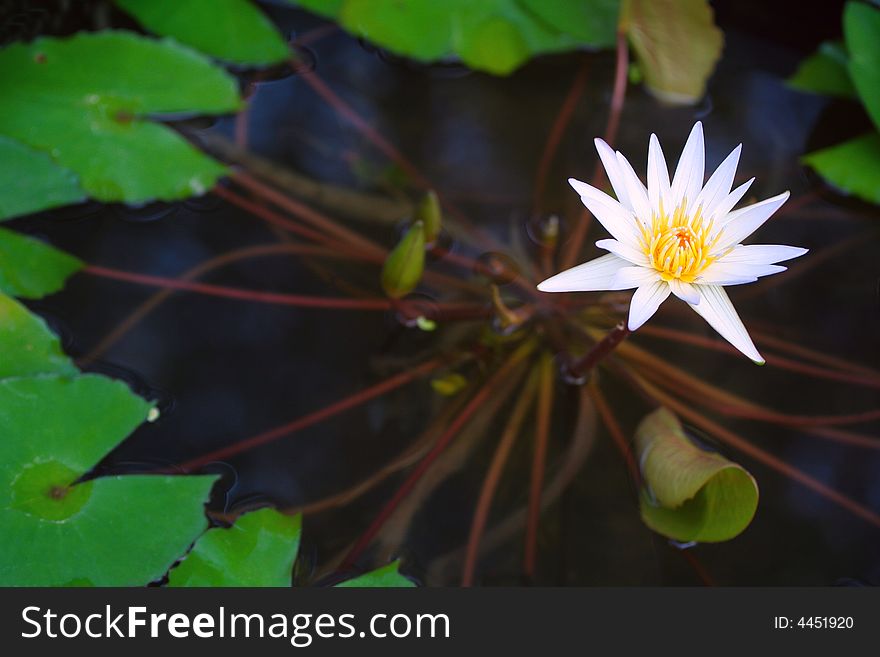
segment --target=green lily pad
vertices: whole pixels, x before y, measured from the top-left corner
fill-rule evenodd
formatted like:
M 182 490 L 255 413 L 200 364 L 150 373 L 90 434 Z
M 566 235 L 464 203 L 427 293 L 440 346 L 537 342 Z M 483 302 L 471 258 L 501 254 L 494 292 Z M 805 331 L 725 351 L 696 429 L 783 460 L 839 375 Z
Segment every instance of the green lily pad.
M 191 551 L 169 574 L 169 587 L 203 587 L 212 586 L 235 587 L 287 587 L 291 586 L 292 568 L 299 549 L 301 530 L 301 516 L 288 516 L 268 507 L 241 515 L 230 528 L 212 528 L 200 537 Z
M 83 263 L 79 260 L 40 241 L 0 227 L 0 292 L 23 298 L 36 299 L 60 290 L 69 276 L 80 269 Z
M 750 523 L 756 511 L 758 502 L 758 487 L 753 477 L 743 468 L 720 455 L 698 447 L 686 436 L 678 418 L 669 409 L 661 408 L 646 417 L 637 428 L 635 443 L 644 481 L 640 502 L 642 520 L 654 531 L 678 541 L 718 542 L 728 540 L 740 534 Z
M 169 36 L 204 53 L 233 64 L 260 66 L 281 62 L 290 56 L 290 51 L 272 21 L 248 0 L 114 0 L 115 4 L 136 18 L 139 23 L 149 31 L 162 36 Z
M 382 273 L 382 285 L 387 295 L 393 298 L 400 298 L 414 290 L 419 283 L 423 275 L 425 259 L 425 233 L 423 223 L 420 221 L 413 224 L 386 258 Z
M 720 57 L 723 44 L 723 35 L 715 25 L 711 8 L 706 0 L 622 0 L 621 25 L 626 30 L 638 60 L 647 89 L 660 99 L 673 104 L 693 104 L 704 96 L 707 81 Z
M 150 475 L 111 476 L 79 481 L 88 471 L 147 417 L 152 405 L 132 393 L 126 385 L 93 374 L 71 378 L 50 375 L 0 380 L 0 530 L 0 586 L 62 586 L 72 584 L 102 586 L 140 586 L 161 577 L 207 525 L 203 507 L 216 477 L 210 476 L 172 476 Z
M 347 588 L 415 588 L 416 584 L 399 573 L 400 560 L 397 560 L 387 565 L 336 585 L 336 587 Z
M 82 201 L 86 196 L 73 172 L 58 165 L 45 153 L 33 149 L 15 140 L 0 135 L 0 161 L 4 162 L 0 170 L 0 221 L 14 217 Z
M 575 3 L 565 0 L 446 0 L 442 2 L 402 2 L 395 0 L 296 0 L 297 4 L 328 18 L 336 19 L 346 30 L 401 55 L 428 62 L 457 57 L 469 67 L 498 75 L 507 75 L 535 55 L 584 47 L 604 47 L 614 42 L 618 3 L 614 0 L 592 0 Z
M 54 374 L 72 376 L 79 372 L 70 360 L 62 351 L 57 336 L 51 332 L 43 320 L 30 312 L 18 302 L 4 294 L 0 294 L 0 379 L 39 374 Z
M 217 114 L 235 111 L 240 105 L 235 79 L 203 56 L 171 40 L 156 41 L 120 30 L 97 33 L 81 33 L 65 39 L 43 38 L 27 44 L 15 44 L 0 50 L 0 133 L 50 154 L 53 160 L 77 174 L 83 189 L 98 200 L 138 203 L 156 199 L 170 200 L 200 194 L 211 188 L 226 169 L 193 147 L 173 130 L 148 120 L 156 116 L 200 113 Z
M 851 194 L 869 202 L 880 204 L 880 133 L 871 133 L 834 146 L 811 153 L 801 158 L 804 162 L 816 170 L 829 184 L 847 194 Z
M 802 62 L 793 76 L 788 79 L 789 86 L 802 91 L 851 99 L 858 98 L 848 71 L 848 62 L 849 58 L 844 45 L 840 42 L 823 42 L 815 53 L 807 58 Z
M 850 55 L 849 62 L 849 72 L 856 89 L 876 127 L 880 130 L 880 9 L 863 3 L 849 2 L 844 9 L 844 32 L 847 49 Z
M 571 0 L 520 0 L 520 4 L 532 12 L 557 30 L 570 34 L 584 43 L 603 48 L 614 46 L 616 31 L 620 13 L 620 0 L 596 0 L 572 2 Z

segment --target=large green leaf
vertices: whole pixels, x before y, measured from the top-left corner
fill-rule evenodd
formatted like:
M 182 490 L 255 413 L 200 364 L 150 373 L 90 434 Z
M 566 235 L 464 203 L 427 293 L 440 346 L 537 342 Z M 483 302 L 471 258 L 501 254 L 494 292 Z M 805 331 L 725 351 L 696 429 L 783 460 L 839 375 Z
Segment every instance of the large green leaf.
M 235 64 L 259 66 L 281 62 L 290 56 L 290 51 L 271 21 L 248 0 L 114 0 L 117 5 L 132 15 L 148 30 L 159 35 L 172 37 L 213 57 Z
M 659 98 L 670 103 L 689 104 L 697 102 L 705 93 L 706 83 L 720 56 L 723 44 L 723 35 L 714 23 L 712 10 L 706 0 L 623 0 L 621 26 L 626 30 L 639 62 L 647 88 Z
M 78 202 L 85 199 L 85 193 L 80 187 L 76 176 L 73 172 L 58 165 L 45 153 L 32 149 L 17 141 L 0 135 L 0 160 L 3 164 L 0 168 L 0 221 L 50 208 Z
M 586 1 L 556 0 L 520 0 L 520 4 L 557 30 L 571 35 L 585 43 L 598 47 L 609 47 L 614 45 L 616 32 L 620 11 L 620 0 L 590 0 Z
M 417 585 L 409 579 L 399 573 L 400 560 L 397 560 L 387 565 L 352 579 L 345 581 L 335 586 L 345 588 L 413 588 Z
M 844 45 L 840 42 L 823 42 L 814 54 L 802 61 L 794 75 L 788 79 L 788 83 L 791 87 L 803 91 L 846 98 L 856 98 L 857 95 L 848 71 L 848 57 Z
M 69 359 L 61 350 L 58 338 L 50 331 L 43 320 L 30 312 L 18 302 L 4 294 L 0 294 L 0 379 L 41 374 L 75 375 L 77 370 Z
M 849 71 L 857 91 L 875 125 L 880 131 L 880 9 L 859 2 L 848 2 L 844 12 L 844 32 L 847 49 L 850 55 L 849 64 Z
M 297 4 L 337 21 L 347 30 L 402 55 L 428 62 L 456 56 L 472 68 L 500 75 L 507 75 L 536 54 L 564 51 L 584 46 L 603 47 L 614 42 L 618 0 L 591 0 L 575 3 L 564 0 L 448 0 L 441 2 L 430 0 L 414 0 L 407 2 L 395 0 L 297 0 Z
M 215 476 L 171 476 L 151 475 L 109 476 L 80 482 L 80 478 L 147 417 L 152 405 L 132 393 L 125 384 L 90 374 L 74 378 L 46 376 L 0 380 L 0 524 L 0 586 L 54 586 L 73 585 L 120 586 L 143 585 L 162 576 L 207 525 L 203 508 Z
M 745 469 L 716 453 L 707 451 L 695 445 L 686 435 L 677 417 L 667 409 L 661 408 L 646 417 L 636 431 L 636 448 L 645 485 L 640 502 L 643 521 L 656 532 L 679 541 L 715 542 L 729 540 L 743 531 L 750 523 L 757 508 L 758 490 L 755 480 Z
M 169 573 L 169 587 L 200 587 L 213 586 L 236 587 L 287 587 L 291 585 L 292 568 L 299 549 L 301 530 L 301 516 L 288 516 L 268 507 L 241 515 L 230 528 L 213 528 L 201 536 L 185 559 Z
M 112 31 L 99 33 L 81 33 L 66 39 L 42 38 L 28 44 L 15 44 L 0 51 L 0 133 L 49 153 L 55 161 L 79 175 L 81 185 L 91 196 L 104 201 L 144 202 L 155 198 L 169 200 L 206 192 L 226 169 L 206 156 L 173 131 L 148 119 L 155 116 L 200 113 L 224 113 L 236 110 L 240 103 L 234 79 L 201 55 L 171 40 L 157 41 L 126 32 Z
M 79 260 L 40 241 L 0 227 L 0 292 L 19 297 L 34 299 L 56 292 L 62 288 L 66 279 L 82 267 L 83 263 Z
M 830 184 L 844 193 L 851 194 L 869 202 L 880 204 L 880 133 L 871 133 L 834 146 L 811 153 L 802 158 L 804 162 L 812 167 Z

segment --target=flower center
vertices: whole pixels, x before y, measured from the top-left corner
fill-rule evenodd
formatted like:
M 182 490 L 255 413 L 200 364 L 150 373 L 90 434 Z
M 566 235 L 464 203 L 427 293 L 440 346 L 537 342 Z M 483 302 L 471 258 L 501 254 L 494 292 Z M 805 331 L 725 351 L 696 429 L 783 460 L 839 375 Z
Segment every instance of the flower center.
M 650 263 L 660 274 L 662 279 L 666 281 L 677 279 L 687 283 L 693 283 L 699 276 L 718 256 L 712 252 L 720 237 L 721 231 L 713 231 L 713 221 L 704 222 L 700 207 L 692 214 L 688 214 L 685 201 L 670 215 L 665 214 L 661 206 L 659 213 L 652 216 L 650 226 L 640 225 L 642 240 L 642 248 Z

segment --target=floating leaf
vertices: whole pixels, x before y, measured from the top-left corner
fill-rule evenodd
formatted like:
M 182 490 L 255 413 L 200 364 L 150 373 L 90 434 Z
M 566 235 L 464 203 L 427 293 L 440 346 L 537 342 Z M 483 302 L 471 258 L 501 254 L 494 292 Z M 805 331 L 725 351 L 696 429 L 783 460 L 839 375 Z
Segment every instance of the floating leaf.
M 593 0 L 576 3 L 565 0 L 448 0 L 442 2 L 404 2 L 392 0 L 296 0 L 298 4 L 325 17 L 335 19 L 347 30 L 401 55 L 428 62 L 457 56 L 471 68 L 505 76 L 536 54 L 564 51 L 584 46 L 603 47 L 614 42 L 618 0 Z
M 863 3 L 849 2 L 845 7 L 843 21 L 846 46 L 849 53 L 849 72 L 856 89 L 876 127 L 880 130 L 880 9 Z
M 274 25 L 263 13 L 248 0 L 114 0 L 118 6 L 132 15 L 149 31 L 162 36 L 169 36 L 206 54 L 231 63 L 258 66 L 281 62 L 290 56 L 290 52 Z
M 18 302 L 4 294 L 0 294 L 0 379 L 41 374 L 76 375 L 78 371 L 66 355 L 62 352 L 58 338 L 49 329 L 43 320 L 30 312 Z
M 823 42 L 815 53 L 803 61 L 793 76 L 787 80 L 791 87 L 803 91 L 846 98 L 856 98 L 857 95 L 848 71 L 848 57 L 844 45 L 840 42 Z
M 23 298 L 36 299 L 60 290 L 69 276 L 81 268 L 83 263 L 77 259 L 38 240 L 21 235 L 13 231 L 0 228 L 0 292 Z
M 28 44 L 15 44 L 0 50 L 0 133 L 49 153 L 56 162 L 78 174 L 82 188 L 99 200 L 137 203 L 157 199 L 169 200 L 206 192 L 226 170 L 169 129 L 146 119 L 153 116 L 199 113 L 215 114 L 235 111 L 240 105 L 235 80 L 203 56 L 170 40 L 157 41 L 119 30 L 99 33 L 81 33 L 66 39 L 42 38 Z
M 616 32 L 620 11 L 620 0 L 594 0 L 573 2 L 569 0 L 519 0 L 521 4 L 559 31 L 572 35 L 586 44 L 598 47 L 610 47 L 614 45 Z
M 869 202 L 880 204 L 880 133 L 871 133 L 834 146 L 811 153 L 802 158 L 805 163 L 812 167 L 830 184 L 844 193 L 851 194 Z
M 394 249 L 389 253 L 383 266 L 382 279 L 382 285 L 387 295 L 393 298 L 399 298 L 411 292 L 418 284 L 423 274 L 425 258 L 425 237 L 422 222 L 416 222 L 409 229 Z
M 336 587 L 347 588 L 412 588 L 416 587 L 415 583 L 399 573 L 400 562 L 397 560 L 385 566 L 336 585 Z
M 704 95 L 707 81 L 720 57 L 724 37 L 714 23 L 712 10 L 706 0 L 623 0 L 621 26 L 627 33 L 638 59 L 648 89 L 661 100 L 677 104 L 694 104 Z
M 231 527 L 211 529 L 201 536 L 185 559 L 169 573 L 169 587 L 201 587 L 212 586 L 235 587 L 287 587 L 291 585 L 292 568 L 299 549 L 301 529 L 301 516 L 288 516 L 268 507 L 239 516 Z
M 46 376 L 0 380 L 0 531 L 0 586 L 62 586 L 66 585 L 123 586 L 143 585 L 160 577 L 206 527 L 203 505 L 216 478 L 212 476 L 172 476 L 150 475 L 110 476 L 80 482 L 80 478 L 145 419 L 152 405 L 132 393 L 125 384 L 92 374 L 73 378 Z
M 667 409 L 662 408 L 646 416 L 636 431 L 636 448 L 645 485 L 640 502 L 643 521 L 654 531 L 678 541 L 715 542 L 729 540 L 743 531 L 752 520 L 758 504 L 758 489 L 755 480 L 745 469 L 720 455 L 698 447 L 686 435 L 677 417 Z
M 85 199 L 85 193 L 80 187 L 76 176 L 73 172 L 58 165 L 45 153 L 32 149 L 17 141 L 0 135 L 0 161 L 4 162 L 0 170 L 0 221 L 19 216 L 51 208 L 79 202 Z

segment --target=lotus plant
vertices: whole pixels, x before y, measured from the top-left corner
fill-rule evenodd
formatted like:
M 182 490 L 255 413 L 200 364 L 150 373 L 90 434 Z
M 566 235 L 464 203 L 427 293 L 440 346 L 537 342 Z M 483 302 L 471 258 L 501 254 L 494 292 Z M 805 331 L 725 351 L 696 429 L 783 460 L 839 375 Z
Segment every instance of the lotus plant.
M 629 332 L 638 329 L 652 316 L 671 293 L 687 303 L 733 346 L 758 364 L 764 363 L 723 287 L 749 283 L 787 269 L 777 263 L 803 255 L 807 249 L 781 245 L 745 245 L 741 243 L 773 215 L 790 196 L 787 192 L 737 210 L 733 209 L 753 183 L 751 179 L 731 191 L 741 149 L 738 145 L 704 184 L 705 153 L 702 125 L 698 121 L 691 130 L 671 183 L 660 143 L 653 133 L 649 141 L 647 187 L 638 178 L 628 160 L 600 138 L 594 142 L 617 199 L 588 184 L 575 179 L 568 179 L 586 207 L 612 236 L 595 244 L 611 253 L 566 270 L 538 284 L 538 289 L 545 292 L 569 292 L 636 289 L 631 302 L 627 326 Z

